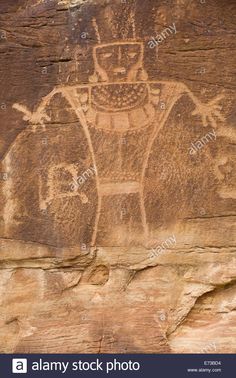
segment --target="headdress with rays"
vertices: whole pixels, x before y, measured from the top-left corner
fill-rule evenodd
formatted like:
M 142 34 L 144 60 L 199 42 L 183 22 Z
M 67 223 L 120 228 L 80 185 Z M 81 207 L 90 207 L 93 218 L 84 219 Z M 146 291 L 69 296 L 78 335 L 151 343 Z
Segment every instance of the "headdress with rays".
M 139 77 L 140 80 L 147 80 L 147 73 L 144 71 L 143 64 L 144 46 L 142 41 L 138 41 L 137 39 L 135 23 L 135 12 L 133 8 L 128 12 L 124 12 L 118 22 L 115 22 L 117 16 L 114 9 L 110 9 L 106 10 L 108 14 L 103 15 L 106 21 L 101 24 L 101 26 L 98 26 L 97 19 L 93 18 L 92 20 L 92 24 L 97 43 L 93 46 L 93 57 L 95 72 L 90 78 L 90 82 L 94 82 L 98 81 L 98 74 L 100 71 L 100 78 L 104 73 L 104 77 L 106 76 L 99 65 L 97 57 L 99 49 L 112 47 L 116 45 L 118 47 L 122 45 L 138 46 L 140 52 L 139 67 L 138 67 L 140 72 Z M 103 39 L 102 35 L 106 36 Z

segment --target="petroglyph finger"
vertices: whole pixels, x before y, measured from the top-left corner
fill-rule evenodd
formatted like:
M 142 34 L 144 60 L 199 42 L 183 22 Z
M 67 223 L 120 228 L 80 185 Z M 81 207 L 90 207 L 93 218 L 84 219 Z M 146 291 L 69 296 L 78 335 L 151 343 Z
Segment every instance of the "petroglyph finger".
M 214 118 L 213 116 L 209 115 L 208 118 L 213 128 L 217 128 L 217 123 Z
M 215 98 L 209 102 L 209 105 L 212 105 L 217 103 L 223 99 L 224 97 L 225 99 L 225 95 L 221 94 L 221 95 L 216 96 L 216 98 Z
M 218 117 L 223 123 L 224 121 L 225 123 L 226 119 L 219 111 L 214 111 L 214 115 Z

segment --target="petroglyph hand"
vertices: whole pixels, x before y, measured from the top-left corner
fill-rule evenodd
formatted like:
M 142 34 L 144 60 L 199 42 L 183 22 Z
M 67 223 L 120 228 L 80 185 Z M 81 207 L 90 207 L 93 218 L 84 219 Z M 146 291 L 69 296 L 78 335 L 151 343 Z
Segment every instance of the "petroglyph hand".
M 50 121 L 50 117 L 43 112 L 33 112 L 31 115 L 31 117 L 24 117 L 24 120 L 28 120 L 31 125 L 32 125 L 34 130 L 39 126 L 43 126 L 41 127 L 45 128 L 45 121 Z
M 24 113 L 23 120 L 28 121 L 30 121 L 29 122 L 33 129 L 33 131 L 36 131 L 37 127 L 41 127 L 45 130 L 45 126 L 44 122 L 46 121 L 50 121 L 50 117 L 45 113 L 45 111 L 40 109 L 34 112 L 31 112 L 24 106 L 16 103 L 16 104 L 13 105 L 13 108 L 23 113 Z
M 207 104 L 203 104 L 199 102 L 196 103 L 196 108 L 192 113 L 192 115 L 200 115 L 202 118 L 203 126 L 205 127 L 209 125 L 209 123 L 211 124 L 213 128 L 217 128 L 217 118 L 224 123 L 225 119 L 221 113 L 222 107 L 218 104 L 224 97 L 224 95 L 219 95 Z

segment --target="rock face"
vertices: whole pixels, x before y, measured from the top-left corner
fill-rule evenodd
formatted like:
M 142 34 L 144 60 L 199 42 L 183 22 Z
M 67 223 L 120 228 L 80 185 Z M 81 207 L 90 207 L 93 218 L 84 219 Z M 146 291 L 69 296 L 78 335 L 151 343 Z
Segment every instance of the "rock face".
M 235 55 L 235 1 L 143 1 L 2 0 L 0 7 L 1 92 L 0 97 L 1 126 L 0 131 L 1 172 L 0 181 L 0 298 L 1 306 L 0 329 L 0 353 L 33 353 L 236 353 L 236 270 L 235 111 Z

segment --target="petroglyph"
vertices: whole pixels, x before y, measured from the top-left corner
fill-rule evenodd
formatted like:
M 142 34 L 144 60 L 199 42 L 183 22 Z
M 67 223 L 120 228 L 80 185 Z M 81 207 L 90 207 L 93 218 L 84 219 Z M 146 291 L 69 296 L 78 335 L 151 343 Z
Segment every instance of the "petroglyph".
M 144 66 L 144 46 L 142 42 L 128 41 L 121 41 L 110 43 L 100 43 L 93 48 L 94 73 L 90 78 L 90 82 L 86 85 L 62 86 L 55 89 L 43 98 L 36 111 L 32 113 L 25 107 L 19 104 L 12 105 L 15 109 L 24 113 L 24 119 L 29 121 L 32 131 L 36 131 L 38 127 L 46 127 L 45 121 L 50 121 L 49 117 L 46 113 L 46 109 L 53 97 L 57 94 L 61 94 L 67 101 L 77 116 L 85 134 L 95 170 L 97 171 L 96 180 L 98 199 L 97 212 L 92 241 L 92 245 L 96 244 L 96 239 L 103 199 L 107 196 L 115 196 L 123 194 L 137 194 L 139 204 L 144 236 L 144 240 L 148 240 L 149 236 L 144 197 L 144 178 L 153 144 L 160 131 L 168 120 L 168 116 L 176 102 L 185 94 L 189 95 L 196 107 L 192 114 L 201 117 L 203 126 L 212 125 L 213 128 L 217 128 L 217 118 L 223 120 L 218 103 L 223 99 L 224 95 L 218 95 L 207 104 L 202 104 L 184 84 L 174 81 L 149 81 Z M 109 140 L 109 135 L 115 135 L 117 151 L 116 161 L 111 171 L 104 163 L 108 156 L 102 154 L 102 147 L 96 143 L 96 132 L 104 133 L 103 138 Z M 68 197 L 79 195 L 83 203 L 88 203 L 85 194 L 70 192 L 59 194 L 50 184 L 49 197 L 43 203 L 42 208 L 55 197 Z M 138 152 L 136 147 L 129 143 L 130 137 L 136 137 L 141 145 Z M 125 138 L 130 155 L 126 157 L 122 150 L 122 142 Z M 159 108 L 160 101 L 165 104 L 164 111 Z M 54 168 L 50 168 L 49 179 L 50 183 Z M 72 177 L 76 178 L 76 173 L 71 171 Z M 92 128 L 96 130 L 95 137 L 92 132 Z
M 223 95 L 217 96 L 207 104 L 202 104 L 184 84 L 176 82 L 160 81 L 148 81 L 146 72 L 144 68 L 144 46 L 142 42 L 130 42 L 123 41 L 114 43 L 98 44 L 93 48 L 94 72 L 88 85 L 63 86 L 56 88 L 43 99 L 36 111 L 32 113 L 19 104 L 12 105 L 15 109 L 24 113 L 34 132 L 38 126 L 45 128 L 44 120 L 49 121 L 46 109 L 54 95 L 60 93 L 68 102 L 80 121 L 87 139 L 94 166 L 98 173 L 97 178 L 98 204 L 96 220 L 92 242 L 95 243 L 103 197 L 134 193 L 138 195 L 141 216 L 145 240 L 148 240 L 149 234 L 143 193 L 145 173 L 153 144 L 160 131 L 166 122 L 173 107 L 181 96 L 188 94 L 196 106 L 193 115 L 201 115 L 203 126 L 211 124 L 213 128 L 217 128 L 216 117 L 223 119 L 219 111 L 218 103 L 223 99 Z M 117 138 L 118 152 L 116 168 L 105 167 L 101 166 L 107 156 L 101 156 L 96 147 L 96 141 L 92 139 L 91 132 L 92 127 L 107 134 L 120 134 Z M 123 163 L 125 158 L 122 154 L 122 139 L 127 139 L 128 147 L 130 151 L 130 160 L 135 159 L 138 163 L 134 171 Z M 136 135 L 139 140 L 143 139 L 146 145 L 138 151 L 129 144 L 129 135 Z M 68 192 L 63 194 L 58 194 L 50 188 L 49 198 L 45 203 L 58 195 L 62 197 L 73 196 L 78 194 Z M 165 111 L 159 111 L 158 106 L 160 99 L 165 103 Z M 111 145 L 111 155 L 113 146 Z

